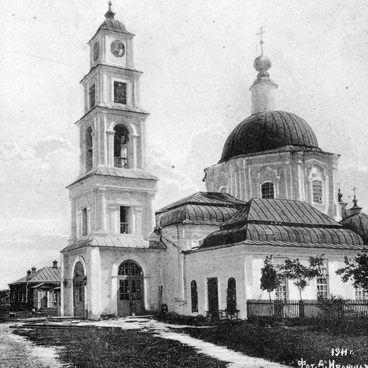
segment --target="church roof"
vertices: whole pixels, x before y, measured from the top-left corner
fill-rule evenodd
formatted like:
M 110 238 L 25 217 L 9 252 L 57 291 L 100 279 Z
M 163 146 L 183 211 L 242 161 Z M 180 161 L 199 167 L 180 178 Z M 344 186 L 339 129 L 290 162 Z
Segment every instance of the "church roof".
M 351 215 L 340 221 L 341 224 L 346 228 L 358 234 L 363 238 L 364 244 L 368 244 L 368 215 L 362 212 L 360 212 L 360 213 L 352 215 Z
M 331 227 L 342 228 L 342 225 L 337 222 L 308 203 L 296 200 L 278 199 L 265 199 L 253 198 L 248 202 L 230 219 L 222 225 L 225 228 L 230 228 L 238 225 L 245 224 L 250 222 L 255 223 L 270 223 L 278 225 L 302 226 L 315 227 Z
M 307 122 L 297 115 L 288 112 L 280 111 L 263 111 L 252 115 L 239 124 L 232 132 L 227 139 L 224 146 L 220 163 L 233 157 L 241 155 L 253 154 L 281 148 L 287 146 L 293 146 L 304 151 L 321 151 L 315 134 Z
M 120 234 L 122 235 L 99 237 L 94 237 L 77 241 L 61 250 L 61 252 L 65 252 L 83 248 L 88 247 L 105 247 L 128 248 L 150 248 L 149 242 L 140 237 L 133 234 Z
M 29 276 L 26 276 L 14 282 L 9 284 L 9 285 L 13 285 L 23 283 L 41 283 L 39 282 L 48 283 L 52 283 L 59 282 L 60 284 L 61 276 L 61 268 L 57 267 L 44 267 L 28 277 Z
M 192 195 L 173 203 L 161 209 L 156 212 L 156 224 L 158 227 L 162 227 L 180 223 L 191 224 L 196 224 L 219 225 L 226 221 L 238 211 L 239 207 L 245 204 L 243 201 L 238 200 L 230 195 L 225 193 L 205 192 L 197 192 Z
M 363 243 L 361 237 L 352 231 L 344 229 L 342 225 L 305 202 L 293 200 L 271 199 L 261 199 L 255 198 L 251 200 L 230 219 L 222 225 L 220 230 L 208 235 L 204 240 L 200 248 L 210 248 L 218 246 L 229 245 L 241 242 L 256 241 L 264 242 L 270 245 L 281 244 L 286 243 L 282 246 L 308 246 L 315 246 L 327 248 L 335 248 L 362 249 Z

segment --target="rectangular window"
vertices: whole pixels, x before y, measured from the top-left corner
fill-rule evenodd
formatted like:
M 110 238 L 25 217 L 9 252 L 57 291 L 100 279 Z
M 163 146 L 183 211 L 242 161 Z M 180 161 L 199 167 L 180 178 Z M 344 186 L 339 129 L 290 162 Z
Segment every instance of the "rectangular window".
M 119 283 L 120 283 L 119 292 L 119 299 L 122 300 L 129 300 L 130 298 L 129 281 L 127 280 L 120 280 Z
M 82 236 L 86 236 L 88 233 L 88 223 L 87 210 L 88 209 L 84 208 L 81 210 L 82 218 Z
M 120 232 L 121 234 L 125 234 L 129 233 L 128 220 L 128 213 L 129 209 L 130 208 L 121 206 L 120 209 Z
M 316 203 L 321 204 L 323 203 L 322 196 L 322 182 L 318 180 L 314 180 L 312 183 L 313 197 L 313 202 Z
M 328 277 L 327 268 L 325 265 L 322 270 L 322 275 L 318 277 L 317 278 L 317 299 L 322 298 L 328 298 Z
M 275 299 L 280 300 L 287 300 L 287 282 L 286 278 L 283 278 L 279 286 L 278 287 L 275 291 Z
M 90 107 L 90 109 L 94 107 L 95 105 L 95 84 L 94 84 L 90 87 L 89 91 Z
M 114 103 L 118 103 L 125 104 L 127 103 L 127 83 L 122 82 L 114 81 Z
M 368 293 L 367 293 L 361 288 L 355 288 L 355 300 L 360 301 L 367 300 L 368 298 Z
M 262 199 L 274 199 L 274 186 L 272 182 L 265 182 L 267 183 L 263 183 L 261 187 L 261 191 Z

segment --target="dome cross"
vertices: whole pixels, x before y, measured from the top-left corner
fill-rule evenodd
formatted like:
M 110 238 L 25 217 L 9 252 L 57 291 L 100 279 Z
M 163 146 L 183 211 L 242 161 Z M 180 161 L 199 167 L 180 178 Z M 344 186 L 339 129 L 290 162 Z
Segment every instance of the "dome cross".
M 263 33 L 265 33 L 264 29 L 263 31 L 263 26 L 260 27 L 260 32 L 256 33 L 256 35 L 260 35 L 260 42 L 259 42 L 261 46 L 261 56 L 263 56 L 263 43 L 264 45 L 263 37 Z

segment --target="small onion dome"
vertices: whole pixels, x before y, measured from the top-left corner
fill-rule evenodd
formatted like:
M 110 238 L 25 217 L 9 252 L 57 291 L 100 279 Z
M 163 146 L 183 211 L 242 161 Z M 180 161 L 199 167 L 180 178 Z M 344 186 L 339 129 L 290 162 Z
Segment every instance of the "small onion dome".
M 364 244 L 368 245 L 368 215 L 362 212 L 357 213 L 359 214 L 354 214 L 340 221 L 341 224 L 346 228 L 354 232 L 359 235 L 360 235 L 363 240 Z
M 254 68 L 259 72 L 257 76 L 257 78 L 265 77 L 269 77 L 269 73 L 266 71 L 269 70 L 271 68 L 272 64 L 269 58 L 262 55 L 257 57 L 254 62 Z
M 239 124 L 232 132 L 227 139 L 224 146 L 220 163 L 236 156 L 252 154 L 283 148 L 281 147 L 294 146 L 295 149 L 306 151 L 321 151 L 315 134 L 312 129 L 306 121 L 294 114 L 281 111 L 263 111 L 252 115 Z
M 123 33 L 127 33 L 126 27 L 123 23 L 119 21 L 114 19 L 116 13 L 114 13 L 111 9 L 112 2 L 108 1 L 109 9 L 105 14 L 105 20 L 100 26 L 97 31 L 97 32 L 101 29 L 111 30 L 117 32 Z

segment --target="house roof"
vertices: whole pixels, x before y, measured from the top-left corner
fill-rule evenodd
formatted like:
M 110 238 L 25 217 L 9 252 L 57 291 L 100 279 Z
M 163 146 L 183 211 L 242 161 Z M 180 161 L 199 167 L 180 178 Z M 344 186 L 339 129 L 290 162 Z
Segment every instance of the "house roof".
M 225 193 L 197 192 L 192 195 L 173 203 L 163 208 L 156 212 L 156 223 L 158 227 L 162 227 L 180 223 L 185 224 L 198 224 L 215 225 L 219 226 L 226 221 L 237 212 L 239 208 L 245 204 L 243 201 L 238 200 L 230 195 Z
M 354 246 L 362 250 L 364 244 L 362 238 L 357 234 L 352 231 L 345 229 L 342 225 L 305 202 L 293 200 L 269 199 L 262 199 L 254 198 L 248 202 L 231 218 L 222 225 L 219 231 L 209 234 L 204 240 L 200 248 L 210 248 L 224 245 L 228 245 L 246 241 L 258 241 L 273 244 L 273 242 L 293 244 L 300 246 L 304 244 L 319 246 L 323 245 L 324 248 L 333 248 L 337 246 L 346 249 L 355 249 Z
M 38 283 L 36 284 L 43 283 L 60 283 L 61 277 L 61 268 L 57 267 L 45 267 L 28 276 L 26 276 L 14 282 L 9 284 L 9 285 L 13 285 L 23 283 Z

